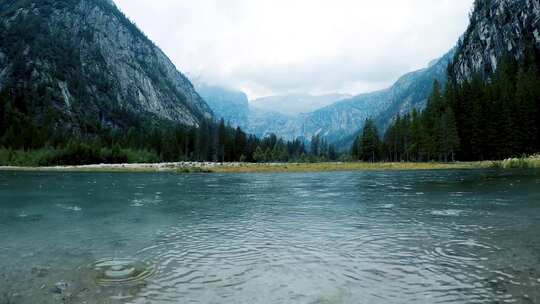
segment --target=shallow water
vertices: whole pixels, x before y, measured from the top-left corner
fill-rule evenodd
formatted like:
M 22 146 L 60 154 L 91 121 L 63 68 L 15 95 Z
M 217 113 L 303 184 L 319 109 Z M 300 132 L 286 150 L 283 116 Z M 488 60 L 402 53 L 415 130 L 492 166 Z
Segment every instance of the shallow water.
M 0 303 L 371 303 L 540 303 L 540 175 L 531 172 L 459 171 L 416 172 L 361 172 L 286 174 L 240 174 L 218 175 L 46 173 L 0 172 Z

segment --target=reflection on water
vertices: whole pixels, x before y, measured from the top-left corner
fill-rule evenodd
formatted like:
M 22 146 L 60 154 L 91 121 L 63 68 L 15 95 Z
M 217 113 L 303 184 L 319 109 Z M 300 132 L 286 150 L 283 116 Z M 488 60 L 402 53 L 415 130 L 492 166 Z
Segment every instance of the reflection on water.
M 434 172 L 363 172 L 292 174 L 253 174 L 223 175 L 0 173 L 0 303 L 342 303 L 540 303 L 540 178 L 533 172 L 438 171 Z

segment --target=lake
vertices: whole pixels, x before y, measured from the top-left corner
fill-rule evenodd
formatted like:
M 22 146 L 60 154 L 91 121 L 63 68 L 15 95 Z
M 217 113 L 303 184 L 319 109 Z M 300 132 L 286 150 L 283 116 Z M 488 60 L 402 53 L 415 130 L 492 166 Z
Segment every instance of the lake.
M 276 174 L 125 174 L 0 172 L 0 303 L 276 303 L 540 303 L 540 175 L 529 171 L 390 171 Z

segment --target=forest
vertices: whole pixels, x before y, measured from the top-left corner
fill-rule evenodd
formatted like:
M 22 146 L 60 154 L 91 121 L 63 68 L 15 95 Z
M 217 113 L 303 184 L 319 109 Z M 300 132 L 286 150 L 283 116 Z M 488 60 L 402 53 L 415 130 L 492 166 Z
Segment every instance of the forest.
M 75 134 L 58 131 L 44 118 L 45 125 L 37 125 L 25 107 L 32 94 L 20 94 L 13 96 L 5 89 L 0 95 L 0 165 L 67 165 L 101 163 L 182 161 L 253 162 L 312 162 L 342 160 L 374 162 L 401 162 L 498 160 L 532 154 L 540 151 L 540 75 L 536 53 L 530 53 L 522 63 L 506 56 L 488 82 L 476 74 L 470 81 L 459 84 L 451 80 L 443 89 L 437 82 L 424 110 L 397 116 L 385 133 L 381 134 L 374 121 L 368 119 L 348 154 L 338 154 L 334 146 L 327 143 L 322 136 L 314 136 L 309 142 L 301 139 L 286 141 L 273 135 L 262 138 L 247 134 L 243 130 L 229 126 L 223 119 L 219 121 L 204 120 L 198 128 L 178 125 L 164 121 L 158 121 L 123 112 L 117 113 L 132 127 L 112 129 L 93 127 L 90 134 Z
M 496 160 L 533 154 L 540 151 L 540 57 L 537 49 L 530 42 L 521 59 L 506 55 L 499 61 L 497 69 L 487 77 L 474 74 L 469 81 L 458 83 L 450 72 L 445 87 L 436 82 L 425 109 L 397 116 L 386 130 L 380 130 L 373 120 L 368 119 L 356 138 L 349 153 L 338 153 L 336 147 L 328 143 L 323 136 L 315 136 L 309 140 L 304 138 L 288 141 L 271 134 L 260 139 L 228 124 L 223 120 L 205 120 L 199 117 L 200 123 L 197 127 L 187 127 L 149 115 L 132 113 L 114 102 L 114 96 L 109 96 L 112 87 L 118 84 L 105 73 L 97 73 L 107 69 L 103 59 L 95 54 L 96 72 L 88 73 L 82 69 L 75 52 L 77 46 L 61 35 L 30 35 L 48 31 L 40 18 L 21 23 L 8 29 L 0 27 L 0 45 L 12 46 L 6 50 L 6 55 L 13 60 L 12 73 L 0 92 L 0 165 L 30 165 L 37 166 L 106 163 L 181 161 L 252 162 L 313 162 L 341 160 L 403 162 Z M 58 100 L 63 100 L 52 83 L 35 81 L 36 70 L 54 76 L 68 84 L 77 100 L 70 107 L 82 115 L 69 115 L 58 110 Z M 29 45 L 29 55 L 19 51 L 24 43 Z M 94 84 L 93 94 L 87 89 L 90 83 Z M 30 56 L 38 60 L 28 61 L 26 56 Z M 133 24 L 129 30 L 137 31 Z M 53 63 L 45 66 L 39 62 Z M 46 37 L 55 37 L 52 42 Z
M 127 131 L 117 130 L 102 130 L 94 136 L 75 136 L 71 134 L 55 134 L 34 126 L 21 113 L 14 113 L 8 102 L 4 109 L 4 125 L 0 134 L 0 165 L 42 166 L 59 165 L 74 165 L 104 163 L 142 163 L 192 161 L 233 162 L 315 162 L 336 160 L 338 156 L 333 146 L 317 136 L 312 139 L 310 149 L 306 149 L 304 142 L 300 140 L 286 141 L 271 135 L 261 138 L 247 134 L 238 127 L 234 128 L 225 123 L 222 118 L 218 123 L 207 119 L 198 127 L 175 126 L 162 124 L 148 128 L 140 127 L 131 127 Z
M 534 47 L 528 47 L 525 58 L 519 61 L 507 55 L 499 63 L 497 70 L 486 80 L 479 75 L 474 75 L 471 80 L 459 84 L 449 75 L 449 81 L 444 90 L 437 82 L 424 110 L 397 116 L 391 125 L 382 136 L 372 120 L 368 119 L 362 131 L 356 139 L 351 150 L 352 159 L 372 162 L 383 161 L 457 161 L 496 160 L 533 154 L 540 151 L 540 80 L 538 54 Z
M 112 75 L 97 48 L 85 55 L 91 64 L 81 65 L 80 41 L 71 39 L 68 32 L 48 26 L 48 16 L 56 9 L 75 6 L 77 2 L 68 0 L 57 1 L 47 0 L 40 2 L 40 14 L 13 17 L 22 0 L 12 0 L 0 3 L 2 17 L 12 16 L 13 21 L 9 27 L 0 22 L 0 72 L 2 68 L 2 58 L 9 58 L 11 74 L 6 79 L 2 79 L 0 94 L 0 165 L 27 165 L 38 166 L 104 163 L 188 161 L 218 161 L 222 162 L 243 161 L 249 162 L 290 161 L 310 161 L 329 160 L 335 156 L 334 150 L 323 139 L 315 138 L 312 145 L 314 153 L 308 153 L 303 140 L 286 141 L 271 135 L 261 139 L 230 126 L 223 120 L 207 120 L 197 115 L 199 125 L 190 127 L 162 119 L 153 114 L 135 113 L 119 103 L 113 93 L 119 85 Z M 121 12 L 104 1 L 95 1 L 103 10 L 116 15 L 132 33 L 142 40 L 152 44 Z M 168 91 L 170 86 L 153 67 L 143 63 L 161 91 Z M 64 99 L 58 89 L 58 81 L 65 83 L 73 97 L 68 111 L 60 101 Z M 92 41 L 92 31 L 83 31 L 81 41 Z M 185 102 L 185 96 L 178 95 L 178 102 Z
M 239 128 L 233 128 L 222 119 L 218 121 L 204 120 L 198 128 L 178 125 L 164 121 L 148 123 L 153 118 L 141 118 L 134 114 L 120 112 L 116 114 L 132 127 L 112 129 L 93 127 L 90 134 L 86 133 L 75 134 L 59 131 L 47 117 L 43 118 L 41 126 L 36 124 L 27 109 L 27 105 L 35 95 L 4 90 L 0 95 L 0 165 L 65 165 L 103 163 L 183 161 L 254 162 L 312 162 L 341 160 L 401 162 L 498 160 L 532 154 L 540 150 L 540 76 L 536 52 L 529 52 L 524 61 L 519 62 L 507 56 L 501 61 L 498 68 L 486 82 L 477 74 L 469 81 L 459 84 L 451 79 L 443 89 L 437 82 L 424 110 L 397 116 L 383 135 L 370 118 L 354 142 L 349 154 L 338 154 L 334 146 L 327 143 L 323 137 L 315 136 L 309 141 L 301 140 L 286 141 L 273 135 L 260 138 L 247 134 Z

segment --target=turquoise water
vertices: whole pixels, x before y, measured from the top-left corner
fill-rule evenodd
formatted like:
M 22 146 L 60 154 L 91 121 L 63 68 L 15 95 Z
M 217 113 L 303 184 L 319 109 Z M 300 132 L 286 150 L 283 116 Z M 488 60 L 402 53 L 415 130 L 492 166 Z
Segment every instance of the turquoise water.
M 417 172 L 362 172 L 287 174 L 240 174 L 218 175 L 47 173 L 0 172 L 0 303 L 358 303 L 540 303 L 540 176 L 530 172 L 460 171 Z

